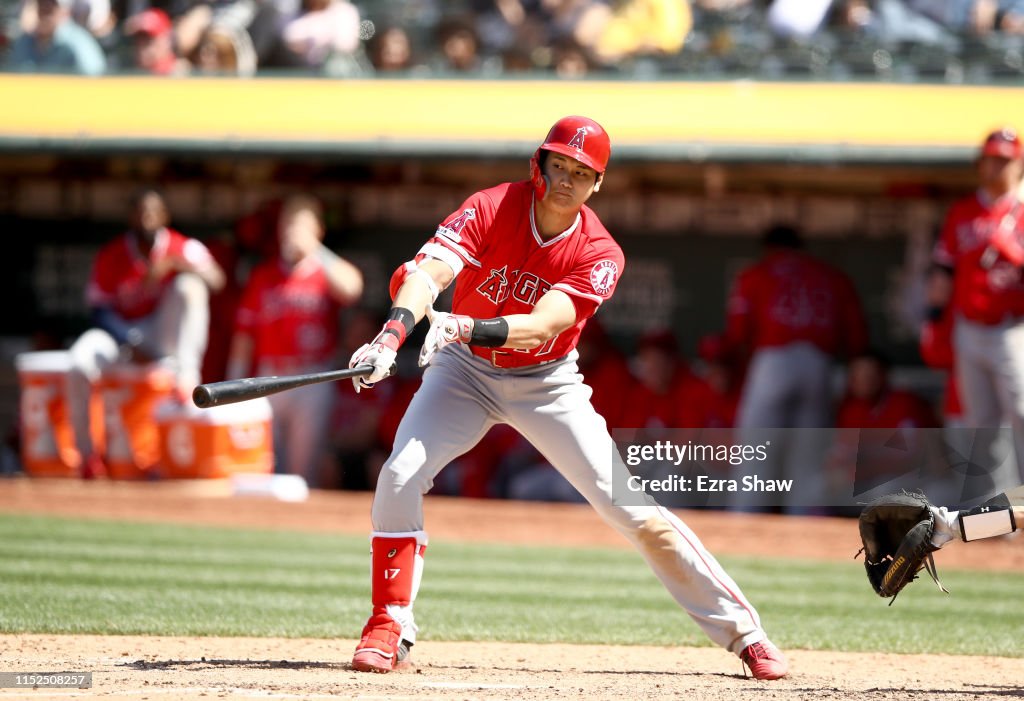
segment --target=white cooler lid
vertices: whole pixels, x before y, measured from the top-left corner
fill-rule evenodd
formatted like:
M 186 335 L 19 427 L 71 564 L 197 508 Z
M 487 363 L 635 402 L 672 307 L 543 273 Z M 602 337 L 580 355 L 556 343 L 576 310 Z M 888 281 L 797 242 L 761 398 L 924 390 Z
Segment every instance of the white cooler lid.
M 15 356 L 15 365 L 18 372 L 33 372 L 66 373 L 71 369 L 71 359 L 70 352 L 66 350 L 56 350 L 54 351 L 39 351 L 20 353 Z
M 170 377 L 172 373 L 171 369 L 164 365 L 158 362 L 147 363 L 143 364 L 130 362 L 118 361 L 105 368 L 103 372 L 103 377 L 115 377 L 124 380 L 130 380 L 135 381 L 142 380 L 154 374 L 161 374 Z
M 156 421 L 161 422 L 170 421 L 186 417 L 193 423 L 205 423 L 217 425 L 225 425 L 269 421 L 272 417 L 272 409 L 268 398 L 263 397 L 238 403 L 215 406 L 208 409 L 201 409 L 197 407 L 190 401 L 183 405 L 174 400 L 166 400 L 160 404 L 156 410 Z

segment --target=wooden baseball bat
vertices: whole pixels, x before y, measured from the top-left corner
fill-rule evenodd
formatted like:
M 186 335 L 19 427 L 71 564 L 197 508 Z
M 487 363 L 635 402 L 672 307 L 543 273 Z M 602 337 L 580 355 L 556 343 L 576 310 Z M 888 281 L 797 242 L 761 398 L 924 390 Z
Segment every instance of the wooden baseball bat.
M 351 368 L 288 376 L 271 376 L 253 377 L 197 385 L 194 390 L 192 396 L 194 404 L 200 408 L 206 408 L 249 400 L 308 385 L 367 376 L 373 373 L 373 367 L 369 365 L 362 365 Z M 394 373 L 396 367 L 392 366 L 390 375 Z

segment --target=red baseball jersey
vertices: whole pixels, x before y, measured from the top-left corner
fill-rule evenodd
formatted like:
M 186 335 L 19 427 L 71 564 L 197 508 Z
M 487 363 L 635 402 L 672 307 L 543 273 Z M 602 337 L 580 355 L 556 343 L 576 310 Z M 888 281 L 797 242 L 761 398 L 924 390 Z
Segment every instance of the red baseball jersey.
M 703 378 L 695 377 L 685 385 L 679 398 L 676 425 L 681 428 L 702 428 L 721 429 L 734 427 L 740 398 L 740 386 L 737 382 L 736 388 L 725 393 L 720 392 Z
M 1006 237 L 1005 228 L 1020 232 L 1024 215 L 1024 205 L 1013 194 L 992 202 L 983 191 L 954 203 L 947 215 L 940 238 L 935 247 L 933 256 L 934 262 L 954 270 L 952 303 L 955 312 L 974 322 L 989 325 L 998 323 L 1009 317 L 1024 317 L 1024 285 L 1020 268 L 1008 259 L 993 242 L 997 239 Z
M 622 408 L 617 424 L 610 427 L 635 428 L 672 428 L 676 427 L 680 401 L 686 384 L 692 380 L 692 374 L 687 370 L 680 370 L 668 389 L 663 395 L 656 392 L 634 379 L 620 393 Z
M 493 359 L 500 367 L 522 367 L 560 358 L 574 349 L 584 325 L 602 303 L 611 297 L 624 267 L 623 253 L 593 211 L 584 206 L 571 227 L 547 241 L 541 239 L 534 222 L 533 189 L 527 181 L 503 184 L 474 194 L 456 211 L 447 217 L 420 252 L 448 263 L 457 275 L 453 303 L 453 313 L 483 318 L 530 313 L 537 301 L 550 290 L 555 289 L 568 294 L 576 309 L 576 324 L 536 349 L 496 351 Z M 492 349 L 471 347 L 473 353 L 492 361 Z
M 943 413 L 947 419 L 962 416 L 962 408 L 954 369 L 955 361 L 952 337 L 954 318 L 951 307 L 948 307 L 938 321 L 928 321 L 923 325 L 919 341 L 919 350 L 922 360 L 930 367 L 947 370 L 946 386 L 944 394 Z
M 838 410 L 836 424 L 838 428 L 932 428 L 941 426 L 931 408 L 926 401 L 914 394 L 903 390 L 891 389 L 884 391 L 877 401 L 873 402 L 848 396 L 843 400 Z
M 799 251 L 772 252 L 762 260 L 740 273 L 730 293 L 727 308 L 727 335 L 729 343 L 752 349 L 782 346 L 797 342 L 809 342 L 831 355 L 855 355 L 866 349 L 868 337 L 867 326 L 856 290 L 847 276 L 836 268 Z
M 213 258 L 206 246 L 197 240 L 187 237 L 176 231 L 166 228 L 158 232 L 148 258 L 140 251 L 135 236 L 129 232 L 102 247 L 97 256 L 86 291 L 86 302 L 90 307 L 108 306 L 126 320 L 135 320 L 149 315 L 156 309 L 167 287 L 177 273 L 172 270 L 158 280 L 148 280 L 149 270 L 164 259 L 175 258 L 186 260 L 196 267 L 203 267 L 212 263 Z
M 274 258 L 254 268 L 243 292 L 235 320 L 236 331 L 250 335 L 254 343 L 253 367 L 274 366 L 297 368 L 314 366 L 330 360 L 333 356 L 338 336 L 340 304 L 332 298 L 323 268 L 317 260 L 306 259 L 293 268 Z

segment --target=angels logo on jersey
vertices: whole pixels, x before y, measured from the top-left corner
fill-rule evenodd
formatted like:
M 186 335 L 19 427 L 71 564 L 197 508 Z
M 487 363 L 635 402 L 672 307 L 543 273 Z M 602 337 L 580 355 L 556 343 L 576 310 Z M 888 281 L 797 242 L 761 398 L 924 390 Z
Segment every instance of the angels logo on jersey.
M 593 288 L 597 293 L 603 296 L 609 294 L 616 282 L 618 270 L 617 265 L 613 260 L 602 260 L 594 265 L 590 274 L 590 281 Z
M 464 210 L 461 214 L 451 221 L 446 225 L 442 224 L 436 231 L 436 235 L 443 236 L 456 243 L 461 241 L 460 233 L 467 221 L 476 218 L 475 208 L 469 208 Z
M 508 279 L 506 275 L 507 266 L 504 266 L 500 269 L 492 269 L 488 278 L 478 286 L 477 291 L 495 304 L 500 304 L 505 301 L 508 295 Z
M 586 133 L 586 128 L 583 127 L 578 128 L 576 133 L 567 145 L 575 148 L 580 151 L 584 151 L 584 144 Z
M 536 304 L 537 300 L 549 291 L 552 285 L 532 272 L 515 270 L 506 275 L 507 265 L 499 269 L 492 269 L 488 278 L 477 287 L 478 292 L 495 304 L 501 304 L 506 301 L 510 293 L 517 300 L 527 305 L 532 306 Z M 508 285 L 511 279 L 514 285 Z

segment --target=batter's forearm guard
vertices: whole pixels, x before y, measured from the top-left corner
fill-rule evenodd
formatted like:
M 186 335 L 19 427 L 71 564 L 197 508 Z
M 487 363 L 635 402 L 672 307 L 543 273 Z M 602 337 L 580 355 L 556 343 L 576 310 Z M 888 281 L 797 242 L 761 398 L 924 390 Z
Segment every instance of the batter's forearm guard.
M 509 328 L 507 320 L 502 316 L 490 319 L 475 319 L 469 342 L 470 345 L 495 348 L 503 347 L 508 340 Z

